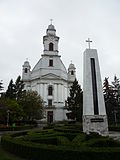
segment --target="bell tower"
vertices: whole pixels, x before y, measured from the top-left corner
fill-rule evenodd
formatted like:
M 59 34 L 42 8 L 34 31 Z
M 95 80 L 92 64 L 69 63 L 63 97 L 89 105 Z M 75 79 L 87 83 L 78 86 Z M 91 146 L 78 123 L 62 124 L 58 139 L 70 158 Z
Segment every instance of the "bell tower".
M 76 76 L 76 69 L 73 63 L 71 62 L 68 69 L 68 80 L 72 82 L 75 80 Z
M 58 55 L 58 46 L 59 38 L 60 37 L 56 36 L 56 30 L 53 24 L 52 25 L 52 21 L 51 23 L 48 27 L 46 31 L 46 34 L 43 38 L 44 51 L 43 51 L 45 55 Z
M 30 77 L 31 71 L 30 72 L 31 67 L 27 59 L 24 63 L 23 67 L 22 76 L 22 80 L 25 81 L 29 81 Z

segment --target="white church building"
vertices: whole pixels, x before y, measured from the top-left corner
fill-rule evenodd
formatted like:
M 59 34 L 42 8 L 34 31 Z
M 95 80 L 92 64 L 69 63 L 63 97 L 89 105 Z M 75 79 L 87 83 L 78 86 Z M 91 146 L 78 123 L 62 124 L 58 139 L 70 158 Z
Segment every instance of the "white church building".
M 48 27 L 46 31 L 46 35 L 44 36 L 43 37 L 43 43 L 44 49 L 40 59 L 39 60 L 32 70 L 30 65 L 28 61 L 25 61 L 23 66 L 22 79 L 25 85 L 25 90 L 30 90 L 37 91 L 40 96 L 42 97 L 44 104 L 44 116 L 47 122 L 51 123 L 52 122 L 62 121 L 67 119 L 66 115 L 67 111 L 65 107 L 65 101 L 66 101 L 69 94 L 70 87 L 75 79 L 76 75 L 76 70 L 74 64 L 70 63 L 68 70 L 66 68 L 61 59 L 61 57 L 59 54 L 58 48 L 59 38 L 56 34 L 56 30 L 53 24 L 51 23 Z

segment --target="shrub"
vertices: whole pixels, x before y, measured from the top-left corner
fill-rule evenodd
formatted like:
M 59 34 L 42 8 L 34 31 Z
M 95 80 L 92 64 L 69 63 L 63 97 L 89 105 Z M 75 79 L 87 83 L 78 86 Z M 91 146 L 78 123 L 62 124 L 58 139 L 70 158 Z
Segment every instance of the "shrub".
M 86 141 L 86 136 L 87 135 L 79 133 L 81 134 L 76 133 L 77 136 L 75 136 L 71 143 L 67 137 L 66 134 L 74 134 L 72 133 L 55 132 L 54 130 L 44 130 L 40 132 L 37 131 L 33 132 L 34 131 L 27 132 L 4 135 L 1 139 L 1 143 L 4 149 L 5 149 L 19 156 L 21 156 L 27 159 L 32 160 L 36 160 L 40 159 L 45 160 L 68 160 L 66 159 L 73 160 L 91 160 L 95 159 L 100 160 L 112 160 L 115 156 L 115 160 L 119 160 L 120 158 L 120 147 L 98 147 L 101 146 L 101 143 L 106 144 L 100 141 L 105 141 L 105 139 L 109 140 L 109 138 L 103 138 L 100 136 L 96 138 L 92 138 Z M 38 138 L 38 141 L 39 139 L 40 143 L 36 143 Z M 35 142 L 31 141 L 28 140 L 36 140 Z M 110 142 L 112 145 L 116 145 L 111 142 Z M 46 143 L 48 144 L 44 144 L 44 143 Z M 43 140 L 43 144 L 42 143 Z
M 109 131 L 120 131 L 120 125 L 118 126 L 109 126 Z
M 70 142 L 68 138 L 63 136 L 57 136 L 57 145 L 61 145 L 65 146 L 66 145 L 70 145 Z
M 95 139 L 87 143 L 87 145 L 89 145 L 91 147 L 120 147 L 120 142 L 116 141 L 112 140 L 114 139 L 106 138 L 108 139 Z
M 72 144 L 78 146 L 82 146 L 82 144 L 85 140 L 85 136 L 87 135 L 84 134 L 80 134 L 78 135 L 73 139 Z
M 96 138 L 100 138 L 103 137 L 98 134 L 99 133 L 94 132 L 89 133 L 91 134 L 85 134 L 85 140 L 88 140 Z
M 54 128 L 54 131 L 62 132 L 67 133 L 80 133 L 80 131 L 78 130 L 71 129 L 59 127 L 55 127 L 57 128 Z
M 7 126 L 9 127 L 5 126 L 1 126 L 0 128 L 0 131 L 13 131 L 11 130 L 17 131 L 24 130 L 31 129 L 37 126 L 35 125 L 27 125 L 23 126 L 17 126 L 13 128 L 12 126 Z

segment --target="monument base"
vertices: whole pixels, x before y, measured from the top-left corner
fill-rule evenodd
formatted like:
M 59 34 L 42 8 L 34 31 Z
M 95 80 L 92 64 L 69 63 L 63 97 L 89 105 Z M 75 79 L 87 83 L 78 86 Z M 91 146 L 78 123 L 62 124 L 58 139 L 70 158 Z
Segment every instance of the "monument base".
M 107 116 L 105 115 L 83 115 L 83 132 L 87 134 L 90 134 L 91 132 L 95 132 L 103 136 L 107 136 L 108 134 L 108 129 Z

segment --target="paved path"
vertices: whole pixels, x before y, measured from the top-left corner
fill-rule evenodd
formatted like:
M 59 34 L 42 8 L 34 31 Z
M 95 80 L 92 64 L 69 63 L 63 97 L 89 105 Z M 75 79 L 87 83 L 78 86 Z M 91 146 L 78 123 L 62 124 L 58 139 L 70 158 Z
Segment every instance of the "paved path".
M 112 139 L 120 141 L 120 132 L 113 131 L 109 131 L 109 137 L 114 138 Z
M 0 143 L 1 141 L 1 136 L 10 132 L 11 131 L 0 131 Z

